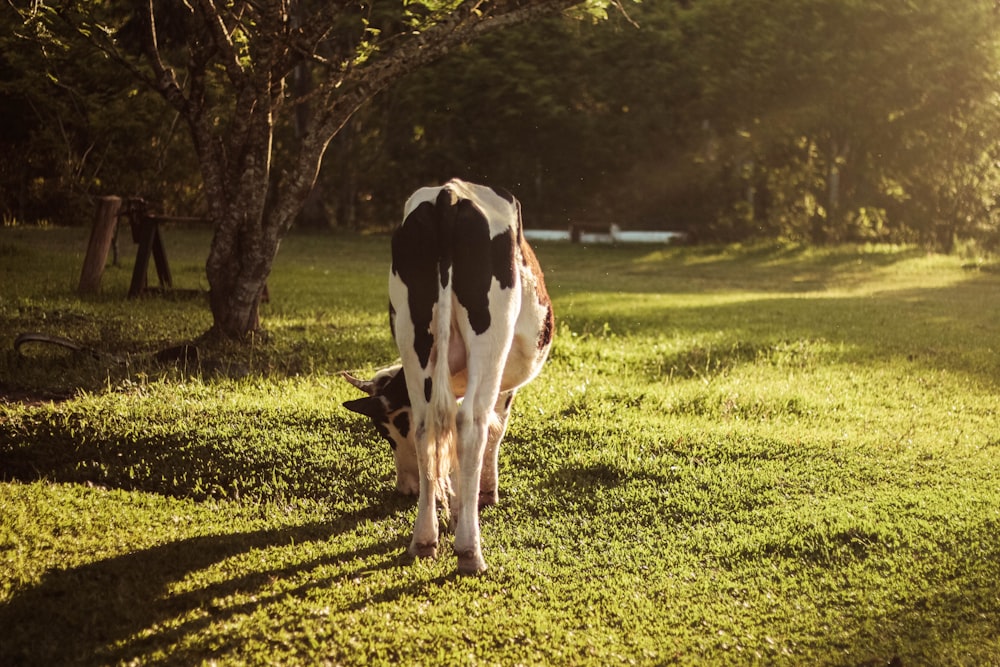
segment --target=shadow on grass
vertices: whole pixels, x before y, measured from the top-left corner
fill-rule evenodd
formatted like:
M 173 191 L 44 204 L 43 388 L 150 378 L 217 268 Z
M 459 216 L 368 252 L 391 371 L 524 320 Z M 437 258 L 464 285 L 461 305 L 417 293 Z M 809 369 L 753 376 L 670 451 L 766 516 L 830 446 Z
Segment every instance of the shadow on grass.
M 198 500 L 213 499 L 326 498 L 358 495 L 358 489 L 373 489 L 389 484 L 390 451 L 383 443 L 371 444 L 374 435 L 359 420 L 344 422 L 335 417 L 320 417 L 307 413 L 289 416 L 279 412 L 261 412 L 250 409 L 231 411 L 208 417 L 204 422 L 183 423 L 170 421 L 170 414 L 155 424 L 138 419 L 120 422 L 71 403 L 58 412 L 34 411 L 8 422 L 0 421 L 0 481 L 87 483 L 99 486 Z
M 855 663 L 864 666 L 885 665 L 884 656 L 895 655 L 898 662 L 888 664 L 955 664 L 976 665 L 995 664 L 1000 645 L 997 629 L 1000 625 L 1000 603 L 996 583 L 1000 578 L 1000 542 L 996 541 L 997 520 L 983 517 L 980 522 L 969 522 L 964 530 L 957 530 L 952 539 L 933 556 L 923 553 L 917 555 L 905 575 L 907 579 L 891 590 L 892 603 L 881 607 L 858 605 L 857 612 L 861 621 L 843 640 L 843 646 L 859 657 L 878 655 L 881 646 L 881 659 L 873 658 Z M 920 567 L 920 560 L 934 565 Z
M 248 615 L 288 598 L 304 599 L 311 589 L 330 585 L 332 581 L 352 581 L 376 571 L 403 567 L 411 562 L 401 541 L 382 543 L 361 549 L 329 554 L 287 565 L 258 569 L 182 593 L 171 593 L 171 588 L 193 574 L 249 551 L 327 542 L 334 544 L 338 536 L 349 533 L 359 524 L 399 508 L 399 502 L 387 497 L 384 502 L 326 523 L 185 539 L 80 566 L 49 571 L 38 585 L 16 593 L 9 602 L 0 606 L 0 665 L 122 664 L 158 655 L 160 660 L 176 664 L 191 664 L 237 648 L 247 637 L 233 636 L 220 642 L 220 633 L 213 633 L 209 647 L 196 635 L 234 618 Z M 422 580 L 378 593 L 378 597 L 358 602 L 358 608 L 372 601 L 387 601 L 413 593 L 429 584 Z M 325 566 L 358 562 L 357 567 L 332 577 L 302 576 Z M 275 580 L 301 579 L 306 582 L 294 588 L 274 587 Z M 238 596 L 248 602 L 225 604 L 229 597 Z
M 588 336 L 620 335 L 657 337 L 668 331 L 683 336 L 705 336 L 713 342 L 647 360 L 650 378 L 709 376 L 752 362 L 806 368 L 829 362 L 866 364 L 874 360 L 903 359 L 917 368 L 964 373 L 990 386 L 1000 382 L 1000 365 L 988 342 L 1000 331 L 995 309 L 983 307 L 994 299 L 999 284 L 993 276 L 980 276 L 946 287 L 887 290 L 864 296 L 835 296 L 819 299 L 778 296 L 719 304 L 673 307 L 668 300 L 647 300 L 639 296 L 597 300 L 563 316 L 573 330 Z
M 701 289 L 708 292 L 749 289 L 762 292 L 796 292 L 860 286 L 870 280 L 873 272 L 925 256 L 927 252 L 916 248 L 867 251 L 853 246 L 818 250 L 803 246 L 788 246 L 780 244 L 760 244 L 743 247 L 700 246 L 667 248 L 647 248 L 632 246 L 589 248 L 545 244 L 539 246 L 537 253 L 546 272 L 546 280 L 551 293 L 558 298 L 567 292 L 596 291 L 667 294 Z
M 188 538 L 75 567 L 48 570 L 38 584 L 18 591 L 0 609 L 0 665 L 129 664 L 156 662 L 194 665 L 215 655 L 238 654 L 251 635 L 219 631 L 228 623 L 283 606 L 289 599 L 306 600 L 314 590 L 366 578 L 374 572 L 410 566 L 404 538 L 383 540 L 358 548 L 339 547 L 360 525 L 387 520 L 409 509 L 413 500 L 397 495 L 386 475 L 390 469 L 371 462 L 379 454 L 389 461 L 388 450 L 372 453 L 361 425 L 299 415 L 290 424 L 288 415 L 254 414 L 256 429 L 242 429 L 216 437 L 184 428 L 150 437 L 142 428 L 124 433 L 72 404 L 56 415 L 43 411 L 0 426 L 0 480 L 30 482 L 42 480 L 68 484 L 87 484 L 196 500 L 212 497 L 237 498 L 247 502 L 283 499 L 336 499 L 360 510 L 331 514 L 330 522 Z M 383 588 L 353 587 L 343 612 L 409 595 L 441 582 L 421 577 Z M 293 547 L 311 555 L 291 564 L 240 565 L 243 554 Z M 333 448 L 322 439 L 292 434 L 288 441 L 272 439 L 269 434 L 289 430 L 320 435 L 337 430 L 345 435 Z M 224 568 L 228 571 L 197 587 L 198 572 Z M 251 417 L 238 413 L 223 416 L 250 425 Z M 235 573 L 229 573 L 225 561 L 236 558 Z

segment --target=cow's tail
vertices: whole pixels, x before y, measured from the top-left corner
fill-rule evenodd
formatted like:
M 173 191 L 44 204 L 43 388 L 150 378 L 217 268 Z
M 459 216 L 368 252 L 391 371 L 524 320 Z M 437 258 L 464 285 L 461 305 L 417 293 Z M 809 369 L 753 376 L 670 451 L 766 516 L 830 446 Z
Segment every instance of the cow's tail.
M 452 314 L 453 296 L 451 276 L 453 230 L 457 214 L 457 195 L 446 186 L 439 194 L 436 203 L 436 214 L 439 255 L 438 260 L 438 295 L 433 327 L 434 341 L 434 350 L 431 355 L 431 380 L 427 424 L 427 439 L 430 449 L 428 460 L 429 477 L 446 516 L 449 510 L 449 498 L 452 493 L 451 472 L 457 465 L 456 428 L 457 403 L 451 387 L 451 376 L 448 355 L 452 330 Z

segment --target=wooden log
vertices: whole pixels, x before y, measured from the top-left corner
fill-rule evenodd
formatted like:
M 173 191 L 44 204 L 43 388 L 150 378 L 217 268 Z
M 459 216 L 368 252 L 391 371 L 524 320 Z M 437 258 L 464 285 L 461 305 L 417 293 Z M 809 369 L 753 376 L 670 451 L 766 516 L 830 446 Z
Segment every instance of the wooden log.
M 97 293 L 100 289 L 100 283 L 107 260 L 109 250 L 115 236 L 119 213 L 122 201 L 120 197 L 114 196 L 106 196 L 99 198 L 94 224 L 91 231 L 78 289 L 79 294 Z

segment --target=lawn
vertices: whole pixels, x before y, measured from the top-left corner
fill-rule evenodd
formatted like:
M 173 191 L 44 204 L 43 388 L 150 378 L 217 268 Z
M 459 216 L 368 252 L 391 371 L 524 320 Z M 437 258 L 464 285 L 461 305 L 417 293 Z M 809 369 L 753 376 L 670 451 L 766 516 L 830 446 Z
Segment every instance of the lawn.
M 415 504 L 395 494 L 390 450 L 368 424 L 339 405 L 357 394 L 336 372 L 369 373 L 395 358 L 386 317 L 387 237 L 293 234 L 281 248 L 262 313 L 270 336 L 247 348 L 201 350 L 198 360 L 158 362 L 156 351 L 193 339 L 209 326 L 203 266 L 209 237 L 204 230 L 171 228 L 164 234 L 178 292 L 126 301 L 132 259 L 108 268 L 100 296 L 75 295 L 87 232 L 83 229 L 0 228 L 0 665 L 12 664 L 559 664 L 975 665 L 1000 663 L 1000 266 L 988 257 L 936 255 L 905 247 L 867 246 L 813 249 L 775 245 L 693 248 L 538 245 L 557 313 L 557 338 L 545 372 L 519 394 L 501 454 L 501 501 L 481 517 L 487 574 L 459 578 L 446 542 L 437 561 L 406 557 Z M 24 330 L 66 336 L 98 352 L 95 356 L 30 343 L 15 354 L 11 342 Z

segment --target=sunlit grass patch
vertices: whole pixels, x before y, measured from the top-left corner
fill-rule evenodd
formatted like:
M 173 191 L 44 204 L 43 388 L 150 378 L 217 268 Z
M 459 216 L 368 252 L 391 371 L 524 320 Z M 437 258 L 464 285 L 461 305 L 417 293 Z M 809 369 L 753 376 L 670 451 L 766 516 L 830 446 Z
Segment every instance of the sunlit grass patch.
M 339 406 L 358 393 L 336 375 L 342 368 L 367 373 L 396 358 L 386 316 L 387 237 L 291 236 L 278 256 L 263 317 L 270 336 L 248 348 L 208 350 L 191 366 L 151 359 L 165 345 L 193 339 L 209 325 L 206 304 L 198 298 L 124 299 L 129 266 L 108 273 L 104 294 L 81 300 L 72 293 L 85 239 L 76 230 L 20 230 L 0 243 L 21 264 L 0 264 L 0 333 L 8 340 L 27 328 L 71 337 L 126 361 L 37 348 L 0 354 L 0 359 L 0 579 L 0 662 L 18 664 L 218 663 L 223 664 L 847 664 L 989 664 L 999 659 L 1000 418 L 996 401 L 1000 312 L 987 307 L 1000 291 L 1000 275 L 966 260 L 897 247 L 806 248 L 779 246 L 650 249 L 541 245 L 538 250 L 556 306 L 556 343 L 543 374 L 519 394 L 501 456 L 500 504 L 482 512 L 486 576 L 456 578 L 447 534 L 438 560 L 413 562 L 405 553 L 416 508 L 394 492 L 391 452 L 369 424 Z M 166 240 L 186 283 L 195 284 L 207 250 L 205 230 L 172 230 Z

